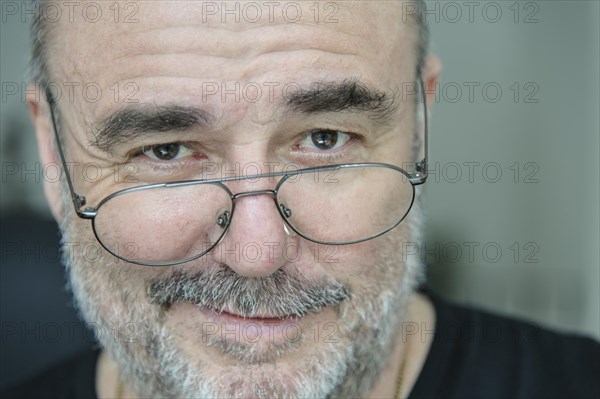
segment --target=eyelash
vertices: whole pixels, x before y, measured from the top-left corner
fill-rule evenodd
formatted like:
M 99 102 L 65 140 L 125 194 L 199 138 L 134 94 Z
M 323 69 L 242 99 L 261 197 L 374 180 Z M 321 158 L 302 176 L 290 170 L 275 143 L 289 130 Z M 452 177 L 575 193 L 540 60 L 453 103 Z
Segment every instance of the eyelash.
M 313 129 L 302 133 L 296 143 L 292 147 L 292 151 L 296 151 L 308 155 L 312 158 L 317 158 L 322 161 L 324 160 L 329 161 L 340 159 L 347 155 L 348 150 L 355 144 L 363 141 L 363 136 L 355 133 L 332 129 Z M 320 132 L 332 132 L 347 135 L 348 137 L 347 141 L 338 149 L 317 151 L 313 149 L 302 148 L 301 146 L 304 141 L 310 139 L 311 135 Z M 190 142 L 175 141 L 173 142 L 168 142 L 142 146 L 130 151 L 126 156 L 128 163 L 134 159 L 145 155 L 144 153 L 155 147 L 163 146 L 171 144 L 175 144 L 179 145 L 183 148 L 195 152 Z M 154 168 L 159 169 L 176 167 L 189 161 L 188 157 L 178 160 L 162 161 L 147 157 L 146 161 Z
M 131 151 L 126 155 L 128 159 L 132 159 L 144 155 L 145 152 L 150 150 L 155 147 L 158 147 L 168 145 L 179 145 L 183 148 L 193 151 L 195 150 L 191 147 L 191 142 L 175 141 L 171 141 L 173 142 L 168 142 L 152 144 L 139 147 Z
M 321 160 L 326 160 L 331 161 L 341 159 L 347 155 L 348 151 L 356 144 L 364 141 L 364 137 L 361 135 L 356 133 L 333 129 L 313 129 L 300 135 L 300 143 L 293 146 L 293 149 L 302 152 L 310 153 L 311 158 L 317 158 Z M 320 132 L 332 132 L 347 135 L 348 137 L 347 141 L 338 149 L 326 150 L 319 151 L 308 149 L 304 149 L 300 147 L 303 141 L 310 138 L 311 135 Z
M 129 152 L 126 156 L 126 163 L 134 161 L 138 158 L 145 157 L 141 159 L 145 168 L 149 168 L 152 172 L 169 173 L 177 173 L 189 166 L 190 161 L 189 157 L 181 159 L 169 161 L 161 161 L 153 159 L 143 153 L 157 146 L 172 144 L 178 144 L 187 149 L 194 151 L 190 142 L 185 142 L 176 141 L 170 142 L 160 143 L 139 147 Z

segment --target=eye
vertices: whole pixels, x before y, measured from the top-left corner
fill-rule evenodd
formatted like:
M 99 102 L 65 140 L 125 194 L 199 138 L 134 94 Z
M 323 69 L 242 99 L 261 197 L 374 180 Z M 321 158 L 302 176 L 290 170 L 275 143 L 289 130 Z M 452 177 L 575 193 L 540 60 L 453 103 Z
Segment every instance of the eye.
M 351 135 L 340 131 L 330 130 L 316 130 L 309 133 L 299 146 L 300 148 L 321 150 L 324 151 L 333 150 L 341 147 L 351 139 Z
M 167 161 L 178 160 L 185 157 L 193 154 L 193 151 L 187 147 L 182 143 L 166 143 L 150 146 L 144 147 L 141 153 L 154 160 L 161 161 Z

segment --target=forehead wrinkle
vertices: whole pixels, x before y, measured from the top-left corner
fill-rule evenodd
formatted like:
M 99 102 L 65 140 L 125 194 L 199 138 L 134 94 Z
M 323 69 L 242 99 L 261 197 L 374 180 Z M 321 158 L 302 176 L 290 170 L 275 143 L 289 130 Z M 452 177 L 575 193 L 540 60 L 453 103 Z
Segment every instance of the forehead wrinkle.
M 198 26 L 184 21 L 186 26 L 170 26 L 127 32 L 127 40 L 123 40 L 123 36 L 108 32 L 109 37 L 104 36 L 102 51 L 98 51 L 98 47 L 87 46 L 93 50 L 93 54 L 81 54 L 77 51 L 71 51 L 70 64 L 82 64 L 82 70 L 88 70 L 88 80 L 102 77 L 107 66 L 116 63 L 121 64 L 111 70 L 112 77 L 106 79 L 107 85 L 132 75 L 137 79 L 149 75 L 169 75 L 174 68 L 167 64 L 170 60 L 158 60 L 160 64 L 154 59 L 144 60 L 144 57 L 163 56 L 175 58 L 180 55 L 185 58 L 173 61 L 181 72 L 174 75 L 199 77 L 203 74 L 211 79 L 225 80 L 223 76 L 215 76 L 225 71 L 231 71 L 230 76 L 239 71 L 232 70 L 247 61 L 248 65 L 242 65 L 238 76 L 234 76 L 232 80 L 240 80 L 249 75 L 249 66 L 259 67 L 264 55 L 284 55 L 285 59 L 278 59 L 279 66 L 271 69 L 283 71 L 295 67 L 296 60 L 290 60 L 291 51 L 315 51 L 299 61 L 310 67 L 312 62 L 317 68 L 331 60 L 330 65 L 338 67 L 345 62 L 342 67 L 350 66 L 349 61 L 325 59 L 323 63 L 320 58 L 327 55 L 340 56 L 353 56 L 365 60 L 373 66 L 380 68 L 391 61 L 391 57 L 398 52 L 393 40 L 382 40 L 380 29 L 375 27 L 351 30 L 349 24 L 330 26 L 307 24 L 292 25 L 285 23 L 256 26 L 246 26 L 242 31 L 230 31 L 224 23 L 214 27 Z M 205 65 L 185 71 L 185 66 L 195 55 L 206 58 L 199 61 L 203 64 L 209 62 L 222 63 L 211 68 L 215 75 L 209 73 Z M 370 31 L 368 37 L 359 33 L 366 29 Z M 378 45 L 374 46 L 369 36 L 374 36 Z M 161 63 L 169 72 L 157 68 Z M 91 56 L 95 57 L 95 62 L 86 62 Z M 187 31 L 189 35 L 180 35 Z M 351 16 L 353 21 L 358 16 Z M 177 22 L 167 21 L 172 24 Z
M 219 59 L 232 60 L 244 58 L 245 57 L 240 57 L 217 55 L 186 51 L 178 52 L 167 51 L 163 52 L 139 53 L 127 55 L 115 58 L 115 60 L 132 60 L 138 57 L 164 56 L 174 56 L 178 55 L 183 56 L 190 56 L 211 58 L 219 60 Z M 297 46 L 299 47 L 268 51 L 255 55 L 258 57 L 269 54 L 270 55 L 276 55 L 279 53 L 285 53 L 299 51 L 311 51 L 329 54 L 347 56 L 355 56 L 363 58 L 367 58 L 355 53 L 348 53 L 340 51 L 330 50 L 324 50 L 313 47 L 305 47 Z
M 186 53 L 197 53 L 207 56 L 216 56 L 227 59 L 252 57 L 264 53 L 279 50 L 312 49 L 343 53 L 355 53 L 357 44 L 360 37 L 350 32 L 334 31 L 335 35 L 330 35 L 332 29 L 314 25 L 293 27 L 285 26 L 283 32 L 276 26 L 267 26 L 255 27 L 242 32 L 216 28 L 196 27 L 198 26 L 158 28 L 130 33 L 125 43 L 115 37 L 104 42 L 106 49 L 116 52 L 115 59 L 134 56 L 151 54 L 156 55 Z M 202 41 L 193 38 L 202 37 Z
M 159 54 L 162 50 L 154 48 L 161 45 L 171 49 L 180 49 L 195 52 L 199 44 L 203 47 L 214 38 L 221 40 L 231 38 L 230 42 L 211 46 L 223 57 L 235 58 L 251 52 L 260 53 L 273 44 L 290 48 L 292 40 L 297 39 L 302 43 L 310 41 L 321 47 L 333 36 L 338 39 L 334 45 L 348 47 L 343 52 L 354 52 L 361 42 L 371 38 L 379 45 L 361 46 L 379 54 L 384 46 L 389 48 L 390 36 L 396 36 L 382 25 L 395 26 L 384 23 L 399 19 L 399 9 L 365 6 L 354 7 L 353 2 L 340 3 L 339 22 L 334 24 L 325 24 L 306 21 L 296 24 L 281 20 L 260 24 L 219 23 L 213 24 L 201 22 L 200 8 L 189 2 L 183 2 L 189 7 L 182 7 L 178 4 L 167 4 L 163 7 L 157 3 L 157 9 L 150 4 L 142 9 L 143 13 L 140 23 L 115 25 L 103 33 L 110 35 L 102 40 L 102 24 L 85 24 L 77 28 L 79 33 L 70 42 L 86 44 L 86 31 L 100 40 L 99 46 L 91 46 L 93 52 L 90 56 L 106 58 L 111 52 L 116 58 L 124 56 L 123 51 L 132 54 Z M 182 30 L 191 32 L 190 36 L 175 35 Z M 60 24 L 65 28 L 75 29 L 74 25 Z M 97 51 L 100 46 L 108 52 L 103 55 L 101 51 Z M 71 54 L 84 55 L 72 50 Z M 257 38 L 262 31 L 267 33 Z M 172 41 L 168 36 L 175 36 Z M 238 48 L 243 41 L 243 48 Z M 300 33 L 297 37 L 293 32 Z
M 276 23 L 265 25 L 248 25 L 232 31 L 225 23 L 215 26 L 200 26 L 184 21 L 184 26 L 153 27 L 144 29 L 147 24 L 132 27 L 138 31 L 127 34 L 127 40 L 113 32 L 104 32 L 110 35 L 102 42 L 108 51 L 98 51 L 95 46 L 93 55 L 103 57 L 96 62 L 85 62 L 91 57 L 79 56 L 75 57 L 76 51 L 71 52 L 71 64 L 77 64 L 82 75 L 105 77 L 103 71 L 109 66 L 110 75 L 105 79 L 107 86 L 119 81 L 147 79 L 148 83 L 154 78 L 209 79 L 215 81 L 248 81 L 266 73 L 275 78 L 267 80 L 280 82 L 291 81 L 308 83 L 329 78 L 344 78 L 344 69 L 352 69 L 353 75 L 361 76 L 380 86 L 388 87 L 392 79 L 380 74 L 386 80 L 374 79 L 387 62 L 395 61 L 397 51 L 387 51 L 393 40 L 382 41 L 381 26 L 366 26 L 361 15 L 350 15 L 351 19 L 341 24 L 328 25 Z M 207 31 L 216 40 L 205 46 Z M 165 79 L 155 85 L 149 84 L 143 89 L 164 86 Z M 173 21 L 163 19 L 163 24 L 178 24 L 177 20 Z M 360 26 L 354 31 L 350 30 L 358 21 Z M 381 45 L 374 46 L 370 38 Z M 117 62 L 111 62 L 111 58 L 116 56 Z M 94 75 L 89 66 L 97 70 Z M 369 38 L 359 33 L 369 33 Z M 290 75 L 286 71 L 299 72 Z M 197 65 L 188 65 L 190 60 Z M 190 34 L 182 36 L 182 31 Z M 163 55 L 168 57 L 161 61 Z
M 200 55 L 193 53 L 184 53 L 153 55 L 141 55 L 124 58 L 119 61 L 117 65 L 122 63 L 127 65 L 136 60 L 136 67 L 124 72 L 123 76 L 119 76 L 119 80 L 134 80 L 138 82 L 142 79 L 157 78 L 185 78 L 212 81 L 216 79 L 221 82 L 230 80 L 242 83 L 252 75 L 260 75 L 264 73 L 273 71 L 273 65 L 284 67 L 288 65 L 290 61 L 285 59 L 278 59 L 270 60 L 271 57 L 278 57 L 282 54 L 294 53 L 303 56 L 302 61 L 295 62 L 294 65 L 315 66 L 317 62 L 325 56 L 336 56 L 338 62 L 343 62 L 345 58 L 349 62 L 358 59 L 367 59 L 355 54 L 347 54 L 311 49 L 297 49 L 293 50 L 280 50 L 259 55 L 251 61 L 240 59 L 229 59 L 226 67 L 221 66 L 217 72 L 219 76 L 206 76 L 206 70 L 194 69 L 189 71 L 189 65 L 194 62 L 203 62 L 205 68 L 209 70 L 214 69 L 205 63 L 212 61 L 219 62 L 220 57 Z M 153 60 L 153 57 L 163 56 L 168 58 L 157 59 Z M 231 71 L 231 77 L 225 76 Z

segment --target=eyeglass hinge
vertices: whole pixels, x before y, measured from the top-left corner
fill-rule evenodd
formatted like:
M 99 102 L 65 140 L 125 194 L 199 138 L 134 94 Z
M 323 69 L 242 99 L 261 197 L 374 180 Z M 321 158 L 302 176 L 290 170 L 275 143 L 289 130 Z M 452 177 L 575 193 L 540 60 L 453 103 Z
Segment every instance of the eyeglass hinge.
M 91 219 L 95 218 L 97 213 L 95 209 L 93 208 L 86 208 L 85 210 L 81 211 L 77 211 L 78 216 L 84 219 Z

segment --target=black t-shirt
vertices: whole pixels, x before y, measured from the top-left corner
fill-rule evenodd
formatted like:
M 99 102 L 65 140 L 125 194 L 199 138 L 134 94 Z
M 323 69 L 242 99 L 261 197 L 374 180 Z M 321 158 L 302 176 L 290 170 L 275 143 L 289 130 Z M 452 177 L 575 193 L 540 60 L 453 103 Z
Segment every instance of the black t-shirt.
M 428 293 L 434 305 L 436 314 L 435 334 L 422 326 L 412 326 L 404 331 L 419 334 L 422 339 L 433 339 L 427 359 L 410 395 L 410 399 L 437 398 L 600 398 L 600 344 L 592 339 L 571 335 L 561 334 L 542 329 L 531 324 L 452 304 Z M 89 350 L 60 364 L 48 371 L 2 394 L 1 399 L 50 398 L 70 399 L 96 398 L 95 385 L 96 366 L 99 350 Z

